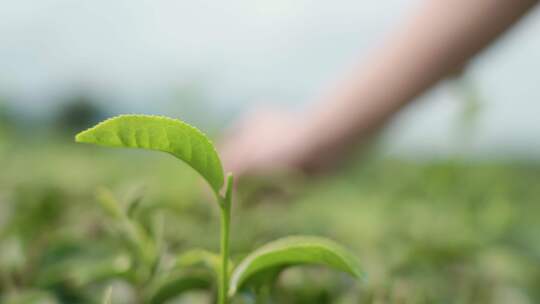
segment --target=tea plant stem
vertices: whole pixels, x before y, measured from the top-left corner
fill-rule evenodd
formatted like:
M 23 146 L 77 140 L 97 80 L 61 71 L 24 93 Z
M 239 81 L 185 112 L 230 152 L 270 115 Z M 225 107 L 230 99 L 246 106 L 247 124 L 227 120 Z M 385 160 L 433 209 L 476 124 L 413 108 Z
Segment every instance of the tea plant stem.
M 227 179 L 227 186 L 225 196 L 220 198 L 221 220 L 221 259 L 222 259 L 220 272 L 218 296 L 218 304 L 228 304 L 229 274 L 229 251 L 230 229 L 231 209 L 233 176 L 229 175 Z
M 221 257 L 222 259 L 220 271 L 221 271 L 220 275 L 219 298 L 219 304 L 227 304 L 228 282 L 228 267 L 229 245 L 229 237 L 230 215 L 230 209 L 226 207 L 221 209 Z

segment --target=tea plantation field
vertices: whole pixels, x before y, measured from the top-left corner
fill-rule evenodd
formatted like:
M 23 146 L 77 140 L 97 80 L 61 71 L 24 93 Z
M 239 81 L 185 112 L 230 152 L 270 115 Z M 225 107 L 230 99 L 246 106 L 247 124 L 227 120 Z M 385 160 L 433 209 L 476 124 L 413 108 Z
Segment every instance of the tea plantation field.
M 232 253 L 235 261 L 265 242 L 287 235 L 317 235 L 329 237 L 345 245 L 355 253 L 367 275 L 364 281 L 354 281 L 347 276 L 316 267 L 291 268 L 282 274 L 275 289 L 275 303 L 378 303 L 513 303 L 540 303 L 540 163 L 512 162 L 467 162 L 456 160 L 442 160 L 420 163 L 372 156 L 356 161 L 335 175 L 310 179 L 295 177 L 277 181 L 266 180 L 246 181 L 239 186 L 232 222 Z M 7 143 L 0 150 L 0 303 L 100 303 L 105 289 L 113 286 L 112 303 L 136 303 L 138 289 L 133 284 L 129 274 L 139 266 L 130 257 L 131 248 L 115 228 L 118 224 L 98 202 L 100 193 L 110 193 L 122 203 L 134 205 L 132 216 L 146 227 L 161 226 L 160 238 L 166 252 L 164 261 L 192 247 L 203 247 L 218 251 L 218 213 L 204 183 L 186 166 L 168 156 L 137 151 L 113 150 L 66 144 L 55 146 L 45 143 Z M 202 291 L 189 291 L 168 303 L 210 303 L 213 296 Z M 251 303 L 247 299 L 237 299 L 238 303 Z

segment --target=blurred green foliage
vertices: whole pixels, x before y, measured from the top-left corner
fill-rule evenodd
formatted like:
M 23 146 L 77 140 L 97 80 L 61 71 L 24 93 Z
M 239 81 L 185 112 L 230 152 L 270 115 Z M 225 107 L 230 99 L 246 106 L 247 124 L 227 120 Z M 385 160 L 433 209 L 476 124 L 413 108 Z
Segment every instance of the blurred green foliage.
M 278 303 L 539 303 L 540 297 L 540 163 L 469 163 L 454 161 L 422 163 L 372 158 L 351 165 L 336 175 L 307 181 L 300 179 L 289 180 L 285 195 L 239 195 L 233 220 L 233 258 L 237 261 L 250 251 L 271 240 L 290 234 L 313 234 L 329 237 L 349 245 L 360 259 L 369 276 L 364 283 L 358 284 L 347 277 L 320 268 L 288 269 L 281 278 L 277 291 Z M 216 251 L 218 223 L 212 199 L 200 186 L 200 180 L 190 169 L 167 156 L 135 151 L 119 151 L 65 144 L 46 145 L 15 144 L 1 156 L 0 194 L 0 303 L 100 303 L 107 288 L 113 286 L 112 303 L 136 303 L 139 283 L 134 285 L 123 274 L 139 269 L 126 244 L 116 231 L 115 223 L 96 198 L 96 189 L 107 186 L 121 202 L 139 201 L 130 216 L 149 230 L 160 212 L 164 220 L 162 239 L 169 252 L 184 252 L 187 248 L 202 247 Z M 202 291 L 174 299 L 169 303 L 209 303 L 212 298 Z M 252 303 L 248 294 L 238 303 Z M 162 262 L 172 261 L 172 256 L 162 256 Z

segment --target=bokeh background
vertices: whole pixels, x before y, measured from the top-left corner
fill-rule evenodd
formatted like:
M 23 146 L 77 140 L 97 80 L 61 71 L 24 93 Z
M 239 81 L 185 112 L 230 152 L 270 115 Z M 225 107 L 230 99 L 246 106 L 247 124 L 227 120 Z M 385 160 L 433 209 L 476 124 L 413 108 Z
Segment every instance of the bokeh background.
M 95 261 L 122 254 L 125 249 L 117 244 L 118 235 L 110 232 L 111 220 L 97 203 L 96 190 L 104 187 L 124 202 L 141 196 L 140 221 L 146 222 L 157 213 L 164 218 L 166 242 L 173 253 L 198 245 L 217 250 L 217 223 L 215 211 L 194 173 L 168 156 L 79 146 L 72 143 L 73 134 L 104 118 L 121 113 L 163 114 L 189 121 L 216 137 L 230 123 L 255 103 L 304 109 L 357 59 L 372 50 L 419 1 L 410 0 L 374 1 L 332 1 L 236 0 L 227 2 L 203 1 L 136 1 L 0 0 L 0 302 L 13 303 L 95 303 L 106 286 L 115 285 L 116 303 L 133 303 L 134 288 L 119 276 L 87 275 L 90 279 L 73 280 L 74 273 L 96 268 Z M 471 63 L 464 75 L 441 83 L 397 116 L 369 150 L 339 173 L 313 180 L 300 177 L 255 181 L 240 191 L 234 224 L 233 251 L 238 257 L 266 241 L 288 234 L 313 234 L 331 237 L 354 249 L 369 275 L 367 282 L 356 283 L 321 269 L 292 270 L 280 280 L 280 303 L 540 303 L 540 109 L 537 71 L 540 67 L 540 10 L 535 10 L 501 40 Z M 203 293 L 177 298 L 176 303 L 207 303 L 209 297 Z M 257 190 L 271 184 L 271 195 Z

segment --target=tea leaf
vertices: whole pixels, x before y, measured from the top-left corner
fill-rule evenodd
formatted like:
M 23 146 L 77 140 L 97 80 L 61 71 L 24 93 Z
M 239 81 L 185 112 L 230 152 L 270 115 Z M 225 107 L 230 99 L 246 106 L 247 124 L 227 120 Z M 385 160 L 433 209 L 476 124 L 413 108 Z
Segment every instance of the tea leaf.
M 120 204 L 109 189 L 105 188 L 98 188 L 95 195 L 98 202 L 101 206 L 108 214 L 108 215 L 117 220 L 121 219 L 125 216 L 123 211 L 120 206 Z
M 212 285 L 212 277 L 205 271 L 203 272 L 192 272 L 194 273 L 177 272 L 169 273 L 158 278 L 155 283 L 153 283 L 148 294 L 147 294 L 145 303 L 158 304 L 164 303 L 169 300 L 185 292 L 195 290 L 208 290 Z
M 60 302 L 54 297 L 54 295 L 48 292 L 36 290 L 26 289 L 28 290 L 22 290 L 15 293 L 9 293 L 0 295 L 0 303 L 11 304 L 33 304 L 37 303 L 44 304 L 56 304 Z
M 180 255 L 177 259 L 175 266 L 179 268 L 195 267 L 199 267 L 204 268 L 211 271 L 217 277 L 220 267 L 221 260 L 219 255 L 202 249 L 194 249 L 186 252 Z
M 102 303 L 105 304 L 111 304 L 112 302 L 112 287 L 109 287 L 105 292 Z
M 218 254 L 202 249 L 194 249 L 183 253 L 176 258 L 175 268 L 184 269 L 192 267 L 209 270 L 213 275 L 218 276 L 221 266 L 221 258 Z M 233 262 L 229 259 L 229 273 L 232 273 L 232 268 Z
M 136 250 L 142 260 L 149 265 L 154 264 L 158 250 L 157 245 L 152 237 L 146 229 L 138 222 L 133 219 L 129 218 L 125 210 L 120 207 L 120 203 L 111 191 L 106 188 L 99 188 L 96 194 L 96 198 L 101 205 L 114 220 L 113 224 L 132 245 Z
M 153 304 L 162 303 L 184 292 L 199 289 L 209 289 L 212 285 L 212 281 L 217 279 L 220 267 L 220 258 L 217 254 L 201 249 L 195 249 L 186 252 L 178 256 L 171 271 L 161 274 L 150 289 L 148 297 L 148 301 Z
M 266 273 L 274 275 L 285 267 L 304 264 L 323 265 L 349 274 L 356 278 L 363 276 L 355 258 L 345 249 L 341 246 L 330 240 L 318 237 L 296 236 L 279 239 L 265 245 L 246 257 L 238 266 L 233 273 L 231 280 L 231 284 L 228 295 L 232 296 L 245 284 L 251 279 L 258 275 Z
M 213 145 L 207 136 L 194 127 L 179 120 L 159 116 L 143 115 L 121 115 L 104 121 L 93 127 L 76 135 L 76 142 L 94 144 L 103 146 L 116 147 L 139 148 L 166 152 L 184 161 L 200 174 L 210 185 L 217 194 L 224 184 L 224 175 L 220 159 Z
M 113 257 L 90 260 L 86 260 L 82 259 L 73 261 L 72 269 L 70 271 L 71 274 L 69 275 L 75 286 L 86 286 L 93 283 L 106 281 L 112 279 L 124 278 L 128 276 L 131 269 L 134 265 L 129 256 L 123 255 L 119 255 Z

